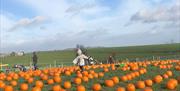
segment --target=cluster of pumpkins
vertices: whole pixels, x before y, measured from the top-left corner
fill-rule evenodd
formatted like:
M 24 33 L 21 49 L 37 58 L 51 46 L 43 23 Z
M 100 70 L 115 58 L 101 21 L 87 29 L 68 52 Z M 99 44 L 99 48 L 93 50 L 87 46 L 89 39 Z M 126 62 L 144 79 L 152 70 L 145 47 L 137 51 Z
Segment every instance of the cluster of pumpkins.
M 130 72 L 122 76 L 114 76 L 104 80 L 103 85 L 100 83 L 93 83 L 91 89 L 91 90 L 96 91 L 101 91 L 104 85 L 105 86 L 111 88 L 112 88 L 116 85 L 121 82 L 124 82 L 132 80 L 147 73 L 148 72 L 147 67 L 149 66 L 153 66 L 162 69 L 169 69 L 164 74 L 160 74 L 153 77 L 154 78 L 149 78 L 145 80 L 136 81 L 136 83 L 129 83 L 124 87 L 118 87 L 117 86 L 116 91 L 134 91 L 137 89 L 141 89 L 144 91 L 153 91 L 152 86 L 153 84 L 157 84 L 161 83 L 164 79 L 168 79 L 168 81 L 166 84 L 166 88 L 172 90 L 176 88 L 180 82 L 180 75 L 176 78 L 172 78 L 173 74 L 173 71 L 171 71 L 171 68 L 173 68 L 178 71 L 179 71 L 178 67 L 180 67 L 180 61 L 178 60 L 166 60 L 162 61 L 156 60 L 157 61 L 152 61 L 132 62 L 126 62 L 114 64 L 104 64 L 88 66 L 84 66 L 85 71 L 81 72 L 79 71 L 79 67 L 77 66 L 72 66 L 60 68 L 49 68 L 41 70 L 37 70 L 33 71 L 34 70 L 29 70 L 26 72 L 20 72 L 22 71 L 15 73 L 16 72 L 4 73 L 0 73 L 0 89 L 3 89 L 3 91 L 16 91 L 14 88 L 18 86 L 20 91 L 29 91 L 29 87 L 30 88 L 34 91 L 42 91 L 45 85 L 51 85 L 51 90 L 54 91 L 64 91 L 68 90 L 69 91 L 70 88 L 72 88 L 72 84 L 76 84 L 76 90 L 79 91 L 85 91 L 88 89 L 82 84 L 83 82 L 87 83 L 95 78 L 103 78 L 106 74 L 106 73 L 117 70 L 124 71 L 128 71 Z M 70 76 L 71 78 L 72 74 L 76 74 L 76 78 L 75 76 L 72 81 L 66 81 L 62 81 L 61 75 Z M 124 64 L 124 67 L 116 68 L 118 67 L 115 66 L 119 64 Z M 20 78 L 21 80 L 22 78 L 26 81 L 19 83 Z M 97 69 L 104 69 L 100 72 L 96 72 Z M 33 82 L 35 86 L 30 86 Z M 40 79 L 36 79 L 37 76 Z M 60 84 L 63 82 L 63 86 Z M 172 64 L 176 64 L 175 66 Z M 46 83 L 43 82 L 45 81 Z

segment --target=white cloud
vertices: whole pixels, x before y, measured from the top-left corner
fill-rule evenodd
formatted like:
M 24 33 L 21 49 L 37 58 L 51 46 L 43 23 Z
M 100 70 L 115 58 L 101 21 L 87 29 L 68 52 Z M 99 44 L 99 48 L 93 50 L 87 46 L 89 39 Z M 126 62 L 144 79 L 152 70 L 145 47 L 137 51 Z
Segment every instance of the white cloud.
M 178 19 L 180 18 L 180 14 L 179 9 L 180 9 L 180 5 L 173 5 L 173 6 L 169 8 L 167 7 L 160 7 L 153 11 L 151 10 L 147 10 L 147 9 L 139 11 L 131 17 L 131 21 L 136 21 L 134 22 L 140 21 L 145 23 L 160 22 L 176 22 L 180 21 Z
M 42 16 L 37 16 L 31 19 L 27 18 L 19 19 L 21 20 L 17 21 L 16 25 L 15 23 L 14 26 L 12 26 L 9 30 L 9 31 L 13 31 L 19 29 L 20 28 L 24 28 L 32 26 L 33 27 L 40 25 L 40 24 L 45 22 L 47 19 L 46 17 Z
M 54 0 L 50 3 L 49 0 L 18 0 L 22 5 L 22 3 L 29 7 L 33 8 L 36 13 L 37 17 L 31 18 L 21 17 L 21 19 L 14 24 L 9 25 L 15 25 L 14 29 L 20 28 L 25 31 L 19 31 L 9 32 L 5 34 L 11 37 L 6 38 L 3 36 L 6 42 L 3 43 L 4 47 L 3 50 L 9 51 L 18 50 L 30 51 L 37 50 L 61 49 L 69 47 L 75 47 L 76 44 L 83 44 L 89 46 L 121 46 L 137 44 L 158 43 L 163 43 L 167 40 L 172 39 L 177 39 L 178 33 L 177 32 L 177 26 L 173 28 L 171 32 L 167 29 L 163 29 L 162 26 L 166 24 L 164 22 L 168 21 L 166 14 L 170 14 L 169 11 L 176 10 L 169 7 L 162 9 L 155 6 L 152 11 L 148 9 L 153 8 L 146 3 L 143 2 L 146 0 L 134 0 L 132 3 L 132 0 L 123 0 L 119 5 L 117 9 L 111 10 L 110 6 L 99 4 L 98 0 Z M 145 21 L 149 21 L 149 16 L 150 20 L 163 22 L 164 23 L 148 24 L 141 23 L 135 22 L 137 23 L 130 26 L 123 27 L 135 13 L 138 15 L 135 15 L 142 18 L 135 20 L 141 22 Z M 51 19 L 51 22 L 43 26 L 38 25 L 48 19 L 47 17 Z M 32 24 L 41 28 L 30 28 L 26 26 L 32 26 Z M 168 37 L 163 36 L 163 34 L 168 35 Z M 150 11 L 142 11 L 142 9 Z M 155 35 L 155 38 L 150 37 Z M 158 0 L 157 3 L 162 2 Z M 177 36 L 173 36 L 175 33 Z M 153 18 L 150 16 L 151 14 Z M 12 27 L 13 26 L 7 26 Z

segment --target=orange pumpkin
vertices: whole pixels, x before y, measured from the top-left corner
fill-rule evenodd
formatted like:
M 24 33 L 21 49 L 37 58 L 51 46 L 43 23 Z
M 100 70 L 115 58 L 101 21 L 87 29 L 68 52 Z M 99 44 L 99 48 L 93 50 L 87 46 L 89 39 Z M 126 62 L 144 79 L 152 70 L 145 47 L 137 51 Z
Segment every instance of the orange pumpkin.
M 145 84 L 144 81 L 139 81 L 136 83 L 136 87 L 140 89 L 145 88 Z
M 115 84 L 119 83 L 119 78 L 117 76 L 113 76 L 115 77 L 112 77 L 112 79 Z
M 70 76 L 71 74 L 71 72 L 69 71 L 65 71 L 65 75 Z
M 103 71 L 102 73 L 101 71 L 99 74 L 99 77 L 103 77 L 104 75 Z
M 81 78 L 74 78 L 74 83 L 77 84 L 81 84 Z
M 89 78 L 85 76 L 83 78 L 82 76 L 82 80 L 85 82 L 88 82 L 89 80 Z
M 114 82 L 111 80 L 105 80 L 105 85 L 108 87 L 113 87 L 114 86 Z
M 9 83 L 13 86 L 17 86 L 17 81 L 14 81 L 14 80 Z
M 153 82 L 152 80 L 148 79 L 146 80 L 145 81 L 145 85 L 148 86 L 152 86 Z
M 3 91 L 13 91 L 13 87 L 8 85 L 6 86 L 5 86 Z
M 53 84 L 54 82 L 54 80 L 52 79 L 48 79 L 47 82 L 49 84 Z
M 39 87 L 34 87 L 33 86 L 32 91 L 41 91 L 41 88 Z
M 60 91 L 61 90 L 61 86 L 60 85 L 56 85 L 52 87 L 52 91 Z
M 168 75 L 167 74 L 163 74 L 163 78 L 167 79 L 168 77 Z
M 35 86 L 41 88 L 43 87 L 43 82 L 39 80 L 35 82 Z
M 166 87 L 171 90 L 175 89 L 176 86 L 174 86 L 176 85 L 170 82 L 167 82 Z
M 32 83 L 34 80 L 32 77 L 28 79 L 28 83 Z
M 77 85 L 77 91 L 86 91 L 85 87 L 83 85 L 79 85 L 78 87 Z
M 166 73 L 169 77 L 173 75 L 172 71 L 167 71 Z
M 144 91 L 153 91 L 153 89 L 149 87 L 147 87 L 142 90 Z
M 132 80 L 132 76 L 129 74 L 126 75 L 126 76 L 128 80 Z
M 13 78 L 9 76 L 5 79 L 8 81 L 11 81 L 12 79 Z
M 104 72 L 108 72 L 110 70 L 108 68 L 104 68 Z
M 80 73 L 79 74 L 78 72 L 77 77 L 82 78 L 83 75 Z
M 20 86 L 21 91 L 27 91 L 28 89 L 28 85 L 26 83 L 22 83 Z
M 55 76 L 53 79 L 56 83 L 60 83 L 61 82 L 61 78 L 59 76 Z
M 45 75 L 40 78 L 43 80 L 48 80 L 48 76 L 46 75 Z
M 160 75 L 158 75 L 154 77 L 153 81 L 156 83 L 160 83 L 163 79 Z
M 97 83 L 92 86 L 93 91 L 100 91 L 101 89 L 101 85 Z
M 169 79 L 169 81 L 167 81 L 175 85 L 176 87 L 178 85 L 178 81 L 175 79 Z
M 71 82 L 67 81 L 65 81 L 64 84 L 64 88 L 68 89 L 71 88 Z
M 135 91 L 136 88 L 135 88 L 134 84 L 129 83 L 126 87 L 126 90 L 129 91 Z
M 122 76 L 121 78 L 120 76 L 121 81 L 127 81 L 128 80 L 126 76 Z
M 119 87 L 115 90 L 118 91 L 125 91 L 125 88 L 123 87 Z
M 4 88 L 5 87 L 5 83 L 4 82 L 0 80 L 0 88 Z

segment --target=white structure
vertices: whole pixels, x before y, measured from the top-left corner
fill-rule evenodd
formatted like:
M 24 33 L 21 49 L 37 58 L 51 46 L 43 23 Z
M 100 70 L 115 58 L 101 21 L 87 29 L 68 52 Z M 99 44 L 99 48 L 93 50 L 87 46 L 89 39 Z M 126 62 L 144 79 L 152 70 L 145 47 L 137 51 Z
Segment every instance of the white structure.
M 14 55 L 19 56 L 23 56 L 24 54 L 24 52 L 18 52 Z

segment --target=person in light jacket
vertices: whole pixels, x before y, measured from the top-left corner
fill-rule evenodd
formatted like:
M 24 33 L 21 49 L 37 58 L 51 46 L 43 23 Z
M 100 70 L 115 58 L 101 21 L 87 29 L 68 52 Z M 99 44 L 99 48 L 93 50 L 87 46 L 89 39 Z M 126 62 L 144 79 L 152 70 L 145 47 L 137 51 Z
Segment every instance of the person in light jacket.
M 84 68 L 83 68 L 85 64 L 85 59 L 88 59 L 88 57 L 81 53 L 83 52 L 79 49 L 77 51 L 78 56 L 73 60 L 73 63 L 76 65 L 78 65 L 82 73 L 84 70 Z

